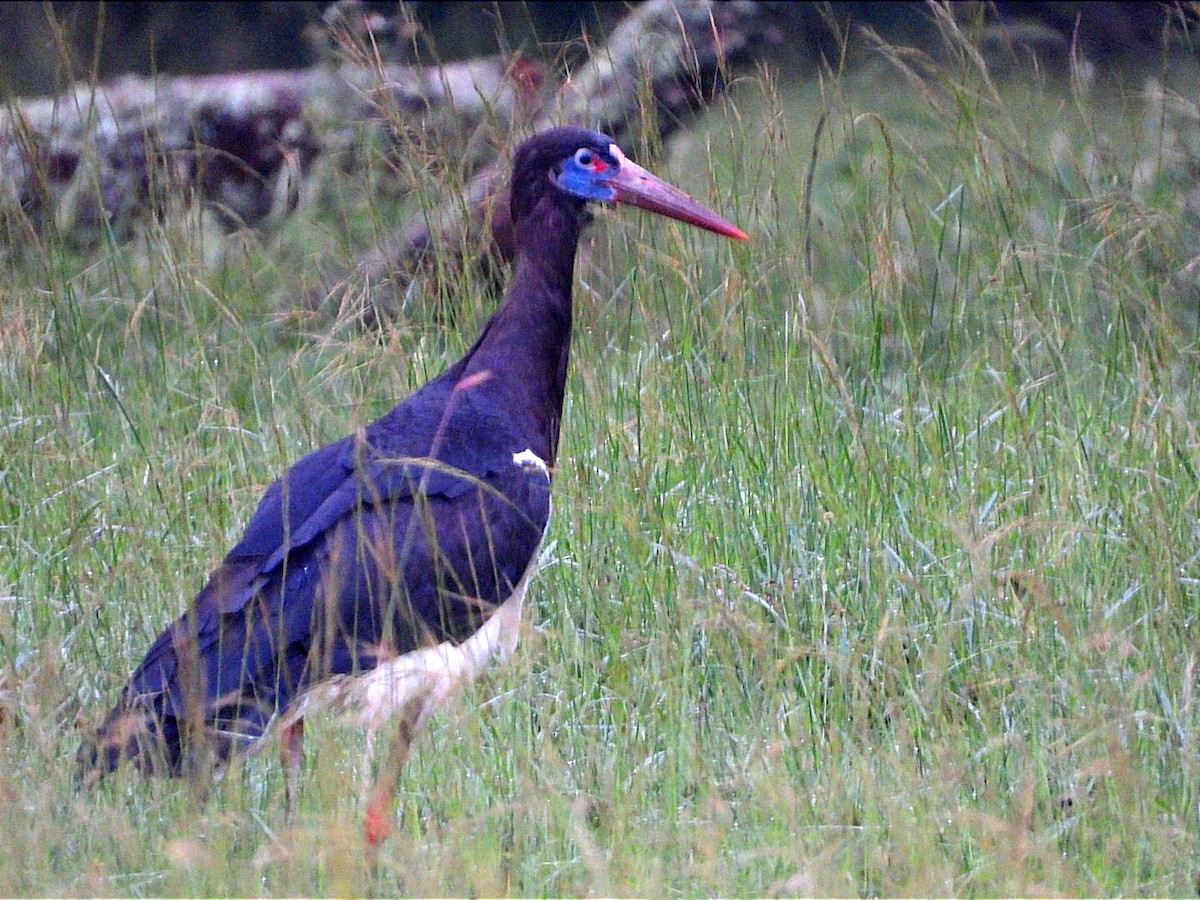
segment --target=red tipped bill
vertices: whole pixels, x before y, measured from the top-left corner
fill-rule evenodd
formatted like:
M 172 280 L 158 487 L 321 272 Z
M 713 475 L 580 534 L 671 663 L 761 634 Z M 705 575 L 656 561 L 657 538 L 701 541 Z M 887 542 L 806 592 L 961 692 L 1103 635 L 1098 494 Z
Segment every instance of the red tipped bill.
M 609 150 L 620 162 L 619 173 L 607 183 L 614 193 L 613 201 L 634 206 L 690 224 L 733 239 L 744 241 L 749 238 L 741 229 L 713 211 L 698 203 L 682 191 L 656 177 L 648 171 L 625 157 L 618 147 L 614 145 Z

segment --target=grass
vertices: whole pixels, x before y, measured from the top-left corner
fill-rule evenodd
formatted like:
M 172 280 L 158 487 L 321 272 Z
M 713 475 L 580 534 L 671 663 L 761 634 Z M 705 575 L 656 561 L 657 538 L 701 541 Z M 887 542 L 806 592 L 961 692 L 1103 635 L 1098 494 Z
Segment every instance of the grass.
M 211 238 L 186 211 L 149 227 L 145 237 L 84 253 L 50 236 L 34 247 L 12 221 L 0 289 L 0 797 L 0 894 L 997 894 L 1180 895 L 1197 889 L 1197 688 L 1199 435 L 1195 301 L 1180 274 L 1192 256 L 1195 109 L 1194 68 L 998 80 L 965 37 L 951 35 L 959 55 L 935 70 L 890 48 L 852 72 L 782 84 L 765 72 L 746 80 L 656 169 L 746 227 L 754 239 L 743 248 L 629 211 L 602 214 L 580 260 L 574 357 L 550 534 L 517 659 L 472 689 L 421 738 L 404 779 L 398 827 L 373 881 L 361 860 L 361 735 L 331 720 L 314 724 L 297 822 L 285 823 L 281 771 L 270 753 L 234 767 L 202 806 L 183 785 L 121 773 L 87 796 L 70 789 L 77 722 L 97 719 L 155 634 L 188 603 L 273 478 L 299 456 L 381 413 L 467 347 L 492 304 L 470 285 L 445 284 L 457 302 L 413 306 L 380 333 L 332 328 L 301 340 L 274 327 L 273 298 L 299 293 L 328 261 L 346 262 L 404 210 L 340 185 L 273 235 L 212 251 Z

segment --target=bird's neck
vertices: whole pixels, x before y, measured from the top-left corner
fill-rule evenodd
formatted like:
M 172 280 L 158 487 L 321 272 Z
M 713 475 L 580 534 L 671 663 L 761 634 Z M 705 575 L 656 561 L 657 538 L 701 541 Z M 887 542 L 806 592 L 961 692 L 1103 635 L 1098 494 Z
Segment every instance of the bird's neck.
M 458 383 L 486 390 L 507 412 L 519 435 L 539 457 L 552 465 L 556 455 L 569 357 L 572 321 L 572 295 L 574 260 L 582 224 L 581 209 L 568 208 L 548 200 L 515 226 L 518 254 L 505 301 L 488 322 L 476 346 L 470 352 Z

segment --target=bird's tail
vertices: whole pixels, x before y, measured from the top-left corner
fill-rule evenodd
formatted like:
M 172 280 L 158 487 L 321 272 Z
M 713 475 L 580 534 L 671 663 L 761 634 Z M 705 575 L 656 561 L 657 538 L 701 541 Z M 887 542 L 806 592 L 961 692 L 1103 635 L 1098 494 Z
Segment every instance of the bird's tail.
M 84 788 L 91 787 L 128 760 L 148 774 L 180 775 L 183 771 L 183 742 L 178 720 L 162 714 L 161 705 L 148 698 L 139 698 L 139 702 L 129 703 L 124 696 L 122 702 L 110 713 L 101 726 L 85 737 L 77 753 L 77 783 Z
M 194 675 L 196 667 L 186 663 L 195 659 L 194 641 L 188 642 L 184 627 L 186 620 L 180 620 L 161 634 L 124 687 L 118 702 L 99 727 L 85 737 L 77 754 L 77 780 L 82 787 L 90 787 L 115 770 L 125 761 L 130 761 L 147 774 L 178 775 L 183 773 L 187 709 L 203 709 L 195 690 L 189 698 L 182 689 L 185 682 L 183 670 L 190 669 Z M 199 684 L 194 677 L 190 683 Z
M 128 760 L 147 775 L 203 777 L 228 760 L 231 755 L 256 743 L 269 726 L 281 698 L 278 691 L 253 691 L 253 685 L 217 667 L 217 654 L 198 652 L 195 634 L 185 616 L 158 638 L 125 686 L 117 704 L 98 728 L 85 737 L 77 754 L 77 783 L 82 787 L 91 787 Z

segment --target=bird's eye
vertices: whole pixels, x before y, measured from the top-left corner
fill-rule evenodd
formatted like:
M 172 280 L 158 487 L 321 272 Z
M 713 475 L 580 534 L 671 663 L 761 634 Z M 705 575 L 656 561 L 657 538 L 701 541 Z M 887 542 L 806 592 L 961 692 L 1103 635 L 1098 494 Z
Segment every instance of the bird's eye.
M 595 167 L 596 161 L 596 157 L 592 150 L 585 148 L 580 148 L 576 153 L 574 157 L 576 164 L 586 169 L 591 169 Z

